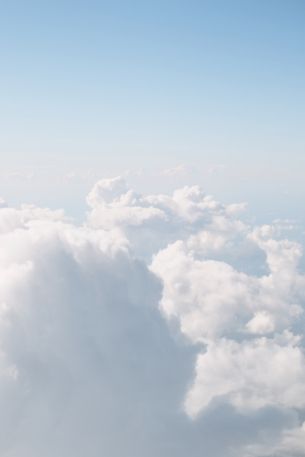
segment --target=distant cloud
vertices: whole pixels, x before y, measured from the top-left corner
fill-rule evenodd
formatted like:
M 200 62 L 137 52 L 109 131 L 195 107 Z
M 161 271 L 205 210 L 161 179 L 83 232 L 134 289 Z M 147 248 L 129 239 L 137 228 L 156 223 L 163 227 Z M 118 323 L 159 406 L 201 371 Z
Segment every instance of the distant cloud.
M 32 171 L 12 171 L 7 173 L 6 172 L 5 177 L 9 180 L 18 180 L 31 181 L 35 177 L 35 173 Z
M 92 170 L 88 169 L 89 170 L 71 170 L 64 174 L 63 179 L 67 181 L 72 181 L 76 180 L 81 181 L 88 181 L 90 182 L 97 179 L 98 173 Z
M 211 165 L 208 169 L 208 174 L 212 175 L 220 172 L 225 170 L 226 168 L 227 167 L 223 164 L 217 164 L 215 165 Z
M 161 175 L 169 177 L 172 177 L 186 174 L 187 170 L 187 168 L 183 163 L 172 168 L 168 168 L 161 171 Z

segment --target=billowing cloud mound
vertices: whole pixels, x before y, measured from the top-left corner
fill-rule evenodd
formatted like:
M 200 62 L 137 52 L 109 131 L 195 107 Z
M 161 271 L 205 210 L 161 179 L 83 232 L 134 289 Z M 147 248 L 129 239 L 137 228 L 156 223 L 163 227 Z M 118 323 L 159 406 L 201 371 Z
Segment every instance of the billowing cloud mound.
M 28 221 L 26 209 L 14 213 L 13 230 L 2 232 L 0 262 L 2 279 L 0 288 L 1 302 L 0 336 L 1 350 L 1 410 L 0 449 L 3 456 L 48 456 L 119 455 L 128 450 L 129 455 L 143 455 L 148 444 L 156 453 L 152 438 L 160 433 L 158 422 L 168 422 L 167 416 L 178 414 L 181 408 L 180 401 L 185 386 L 188 363 L 184 349 L 177 347 L 158 311 L 157 304 L 161 294 L 161 284 L 142 262 L 133 260 L 126 249 L 125 241 L 103 232 L 74 227 L 38 211 Z M 7 223 L 9 215 L 5 209 L 3 215 Z
M 305 281 L 300 265 L 302 249 L 299 243 L 287 239 L 283 233 L 291 228 L 288 223 L 254 227 L 238 218 L 244 204 L 221 205 L 196 186 L 179 189 L 171 195 L 139 195 L 129 189 L 122 178 L 98 181 L 87 197 L 90 210 L 83 226 L 77 226 L 68 221 L 62 211 L 52 211 L 31 206 L 13 209 L 3 204 L 0 209 L 0 454 L 5 457 L 72 456 L 143 457 L 221 456 L 241 457 L 304 456 L 305 360 L 303 344 Z
M 187 241 L 176 242 L 157 254 L 152 266 L 164 281 L 164 290 L 161 307 L 166 317 L 178 319 L 181 330 L 193 343 L 201 343 L 204 348 L 197 361 L 195 381 L 186 399 L 186 409 L 191 416 L 195 416 L 207 407 L 214 398 L 223 397 L 236 408 L 242 410 L 255 410 L 267 406 L 294 407 L 305 406 L 305 360 L 300 343 L 300 336 L 291 332 L 294 326 L 299 326 L 302 319 L 304 295 L 305 277 L 299 273 L 297 268 L 301 250 L 298 244 L 285 240 L 277 241 L 266 236 L 267 226 L 248 235 L 250 240 L 256 242 L 261 249 L 265 251 L 269 272 L 262 276 L 248 275 L 235 269 L 230 265 L 221 261 L 209 260 L 190 249 Z

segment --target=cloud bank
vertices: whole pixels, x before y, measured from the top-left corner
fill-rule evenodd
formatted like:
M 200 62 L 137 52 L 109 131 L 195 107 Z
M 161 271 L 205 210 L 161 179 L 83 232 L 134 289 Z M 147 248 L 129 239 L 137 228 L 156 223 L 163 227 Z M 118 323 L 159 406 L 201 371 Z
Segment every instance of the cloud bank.
M 88 214 L 82 226 L 72 223 L 63 212 L 26 205 L 16 209 L 0 204 L 0 453 L 5 457 L 67 456 L 148 457 L 210 456 L 253 457 L 295 457 L 304 455 L 305 383 L 304 325 L 305 276 L 302 267 L 302 245 L 286 235 L 293 235 L 293 224 L 277 221 L 273 225 L 253 226 L 243 216 L 244 203 L 223 205 L 196 186 L 180 188 L 171 195 L 141 195 L 129 189 L 123 178 L 98 181 L 87 196 Z

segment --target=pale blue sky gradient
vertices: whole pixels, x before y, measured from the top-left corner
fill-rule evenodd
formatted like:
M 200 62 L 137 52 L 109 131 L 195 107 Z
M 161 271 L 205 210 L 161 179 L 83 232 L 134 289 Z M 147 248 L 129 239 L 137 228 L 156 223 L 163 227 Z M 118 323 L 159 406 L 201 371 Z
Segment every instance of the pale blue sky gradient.
M 305 144 L 304 131 L 305 97 L 305 4 L 302 0 L 162 1 L 18 1 L 13 1 L 0 4 L 1 95 L 0 106 L 1 136 L 1 195 L 13 202 L 24 199 L 55 206 L 62 196 L 63 205 L 77 207 L 75 200 L 91 183 L 66 184 L 63 177 L 73 171 L 93 170 L 102 176 L 121 173 L 125 170 L 150 170 L 143 181 L 152 188 L 159 170 L 186 164 L 190 169 L 181 181 L 196 181 L 217 195 L 264 205 L 284 207 L 283 216 L 297 216 L 305 194 Z M 215 165 L 219 167 L 217 173 L 208 173 Z

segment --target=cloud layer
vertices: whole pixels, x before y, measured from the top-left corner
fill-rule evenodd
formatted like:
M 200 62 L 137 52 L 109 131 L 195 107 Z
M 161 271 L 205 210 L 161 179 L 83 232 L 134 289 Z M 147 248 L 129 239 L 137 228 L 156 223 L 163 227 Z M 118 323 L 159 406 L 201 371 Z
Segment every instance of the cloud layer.
M 15 209 L 0 205 L 0 421 L 0 450 L 3 457 L 70 456 L 132 456 L 163 457 L 195 456 L 270 457 L 276 455 L 287 457 L 304 455 L 305 363 L 303 344 L 305 277 L 301 267 L 302 247 L 297 241 L 287 239 L 287 232 L 293 234 L 293 225 L 279 222 L 266 226 L 254 227 L 241 217 L 245 204 L 222 205 L 196 186 L 180 188 L 171 195 L 156 194 L 143 196 L 129 189 L 125 181 L 119 178 L 98 181 L 87 197 L 89 208 L 85 222 L 80 227 L 68 220 L 63 212 L 28 206 Z

